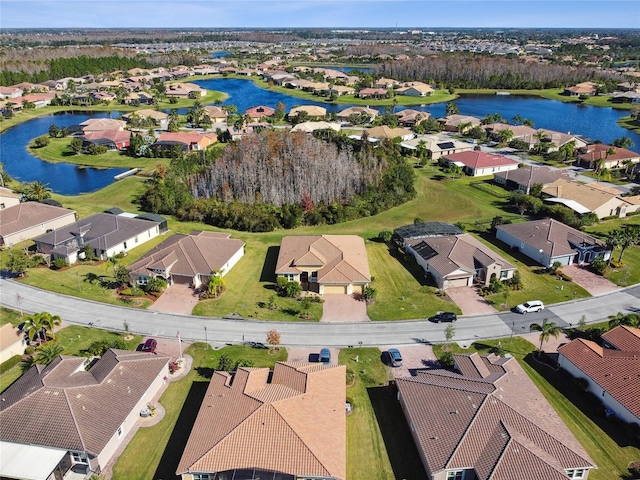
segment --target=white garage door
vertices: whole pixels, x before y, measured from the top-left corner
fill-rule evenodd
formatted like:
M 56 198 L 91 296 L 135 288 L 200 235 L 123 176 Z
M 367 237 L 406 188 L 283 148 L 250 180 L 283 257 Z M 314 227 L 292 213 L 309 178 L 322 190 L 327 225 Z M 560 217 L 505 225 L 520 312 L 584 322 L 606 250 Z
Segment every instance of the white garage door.
M 453 279 L 445 281 L 444 287 L 446 288 L 459 287 L 467 286 L 468 279 L 466 278 L 462 278 L 460 279 Z
M 326 294 L 345 294 L 347 289 L 347 287 L 343 285 L 324 285 L 323 288 L 323 293 Z

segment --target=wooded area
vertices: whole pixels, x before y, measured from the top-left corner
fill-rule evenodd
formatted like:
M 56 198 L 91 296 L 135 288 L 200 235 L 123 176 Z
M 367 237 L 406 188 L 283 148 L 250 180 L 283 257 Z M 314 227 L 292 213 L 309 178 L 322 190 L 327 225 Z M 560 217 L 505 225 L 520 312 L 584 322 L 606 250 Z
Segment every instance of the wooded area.
M 604 79 L 615 79 L 622 82 L 622 77 L 587 67 L 569 67 L 561 65 L 554 65 L 520 59 L 495 56 L 462 53 L 458 54 L 435 55 L 425 58 L 416 58 L 408 60 L 386 62 L 375 67 L 374 74 L 406 81 L 416 80 L 448 87 L 463 88 L 517 89 L 535 89 L 560 88 L 584 81 Z

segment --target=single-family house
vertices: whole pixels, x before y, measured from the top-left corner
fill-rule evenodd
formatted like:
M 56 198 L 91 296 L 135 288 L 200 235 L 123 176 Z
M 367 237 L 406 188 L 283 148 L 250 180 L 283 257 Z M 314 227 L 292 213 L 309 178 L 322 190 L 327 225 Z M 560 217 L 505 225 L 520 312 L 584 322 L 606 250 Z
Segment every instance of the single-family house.
M 154 96 L 152 93 L 141 91 L 136 91 L 128 94 L 123 100 L 124 103 L 130 105 L 153 105 L 156 101 Z
M 125 254 L 130 250 L 160 235 L 160 222 L 121 215 L 114 215 L 106 213 L 98 213 L 49 232 L 35 239 L 37 251 L 46 254 L 51 254 L 53 258 L 64 258 L 68 264 L 75 263 L 83 254 L 82 250 L 87 244 L 92 247 L 99 258 L 105 259 L 121 253 Z
M 21 106 L 28 102 L 33 104 L 35 108 L 39 108 L 50 105 L 52 100 L 57 96 L 52 92 L 46 92 L 44 93 L 34 93 L 25 95 L 10 100 Z
M 494 174 L 494 182 L 509 190 L 518 190 L 526 194 L 529 194 L 532 186 L 538 184 L 545 187 L 560 179 L 570 180 L 570 177 L 566 170 L 553 168 L 546 166 L 538 166 L 524 165 L 517 169 L 500 172 Z
M 217 135 L 214 133 L 203 133 L 192 131 L 188 132 L 184 131 L 178 132 L 164 132 L 160 134 L 153 146 L 160 149 L 169 148 L 176 144 L 180 145 L 184 151 L 197 151 L 204 150 L 211 145 L 217 142 Z
M 501 225 L 497 226 L 496 238 L 514 249 L 519 251 L 544 267 L 551 267 L 557 261 L 564 265 L 589 263 L 597 258 L 609 259 L 612 251 L 602 242 L 582 232 L 550 218 L 526 222 Z
M 275 274 L 279 277 L 283 277 L 290 281 L 299 282 L 305 290 L 311 291 L 319 294 L 338 293 L 344 294 L 363 293 L 364 288 L 371 282 L 371 278 L 364 241 L 361 237 L 354 235 L 317 235 L 315 236 L 286 236 L 282 240 L 276 264 Z
M 23 241 L 32 239 L 48 231 L 68 226 L 76 221 L 76 211 L 68 209 L 36 202 L 24 202 L 6 208 L 0 209 L 0 245 L 7 246 L 11 246 Z
M 271 374 L 268 368 L 238 368 L 234 374 L 218 371 L 214 372 L 177 468 L 177 473 L 183 480 L 226 479 L 239 478 L 291 480 L 346 480 L 346 403 L 345 366 L 320 364 L 277 362 Z
M 443 155 L 442 158 L 450 164 L 454 164 L 460 166 L 465 174 L 475 177 L 478 176 L 484 176 L 516 169 L 518 168 L 518 162 L 502 155 L 485 153 L 481 151 L 472 150 L 456 153 Z
M 175 83 L 168 85 L 166 90 L 165 95 L 170 98 L 199 98 L 205 96 L 207 92 L 204 88 L 192 83 Z
M 474 145 L 470 143 L 452 138 L 448 135 L 428 134 L 417 136 L 409 140 L 404 141 L 400 144 L 402 148 L 415 154 L 420 148 L 424 148 L 433 160 L 437 160 L 443 156 L 449 155 L 462 152 L 470 152 L 474 150 Z
M 291 132 L 296 132 L 301 131 L 307 133 L 311 133 L 317 130 L 323 130 L 330 129 L 336 131 L 340 131 L 341 127 L 340 123 L 334 122 L 316 121 L 318 122 L 304 122 L 296 124 L 291 130 Z
M 476 283 L 488 286 L 495 279 L 502 281 L 511 278 L 516 268 L 501 256 L 468 234 L 453 235 L 437 236 L 406 241 L 404 248 L 405 252 L 413 255 L 417 262 L 434 280 L 439 289 L 445 289 L 453 287 L 471 287 Z
M 354 88 L 350 86 L 338 85 L 334 85 L 328 89 L 327 92 L 328 95 L 342 96 L 343 95 L 354 95 L 356 92 Z
M 582 82 L 564 89 L 563 94 L 570 96 L 590 96 L 595 95 L 598 85 L 592 82 Z
M 362 99 L 369 98 L 375 99 L 388 98 L 388 90 L 381 88 L 362 88 L 358 93 L 358 97 Z
M 379 111 L 375 109 L 367 107 L 359 106 L 347 107 L 349 108 L 344 109 L 336 114 L 337 118 L 343 121 L 347 121 L 352 115 L 357 115 L 364 118 L 368 118 L 368 123 L 375 119 L 379 113 Z
M 440 118 L 436 120 L 443 126 L 445 131 L 464 133 L 474 127 L 481 125 L 481 121 L 479 118 L 471 116 L 458 114 L 453 114 L 446 117 Z
M 415 137 L 415 133 L 410 130 L 403 128 L 392 128 L 386 125 L 381 125 L 363 130 L 363 132 L 366 132 L 370 139 L 390 139 L 399 138 L 403 141 L 409 140 Z
M 78 475 L 101 472 L 139 421 L 140 413 L 154 398 L 166 381 L 170 356 L 111 349 L 88 368 L 86 358 L 60 356 L 47 366 L 35 365 L 0 395 L 0 477 L 41 480 L 60 479 L 71 469 Z
M 627 326 L 618 326 L 602 335 L 603 346 L 585 339 L 576 339 L 559 347 L 558 351 L 559 355 L 558 362 L 561 367 L 573 376 L 585 382 L 585 389 L 595 395 L 603 404 L 607 410 L 607 414 L 613 415 L 624 422 L 640 424 L 640 368 L 640 329 Z
M 107 118 L 92 118 L 80 123 L 80 127 L 85 134 L 92 132 L 99 132 L 109 130 L 124 130 L 126 126 L 126 122 L 122 120 L 113 119 Z
M 411 109 L 404 109 L 394 114 L 398 117 L 398 122 L 400 126 L 404 127 L 411 128 L 425 120 L 426 120 L 430 117 L 430 113 Z
M 83 140 L 83 147 L 85 148 L 91 145 L 106 146 L 108 150 L 124 150 L 130 145 L 131 131 L 129 130 L 103 130 L 99 131 L 90 131 L 84 134 L 82 138 Z
M 275 113 L 275 109 L 270 107 L 261 105 L 259 106 L 249 108 L 245 111 L 245 115 L 249 116 L 253 121 L 259 121 L 265 117 L 272 117 Z
M 407 82 L 400 87 L 395 90 L 398 95 L 406 96 L 419 97 L 426 97 L 432 95 L 435 91 L 435 89 L 429 85 L 421 82 Z
M 309 118 L 314 119 L 321 119 L 325 117 L 327 112 L 325 108 L 323 107 L 312 105 L 307 105 L 305 106 L 301 106 L 295 107 L 291 109 L 288 115 L 291 119 L 297 117 L 300 113 L 305 112 Z
M 397 378 L 398 398 L 411 432 L 428 480 L 482 480 L 522 478 L 552 480 L 587 479 L 590 471 L 597 467 L 573 434 L 529 378 L 515 358 L 475 354 L 468 355 L 454 354 L 455 371 L 440 369 L 419 370 L 416 376 Z
M 594 168 L 598 167 L 599 162 L 602 161 L 600 168 L 605 168 L 609 169 L 630 167 L 632 164 L 636 164 L 640 162 L 640 153 L 634 152 L 624 148 L 616 147 L 604 144 L 590 144 L 578 150 L 578 165 L 588 168 Z
M 22 96 L 23 94 L 23 90 L 14 86 L 0 86 L 0 98 L 17 98 Z
M 147 127 L 152 126 L 161 130 L 166 130 L 168 127 L 169 119 L 169 115 L 163 112 L 151 109 L 144 109 L 122 115 L 124 116 L 122 117 L 129 123 L 132 128 L 144 128 L 142 125 Z
M 393 88 L 399 85 L 401 83 L 400 82 L 394 79 L 382 77 L 374 82 L 374 87 L 382 89 L 388 89 Z
M 636 210 L 636 207 L 620 196 L 622 192 L 617 190 L 613 191 L 607 188 L 603 188 L 598 184 L 594 183 L 590 184 L 584 184 L 561 178 L 543 188 L 542 192 L 545 197 L 544 201 L 562 204 L 580 214 L 591 213 L 595 214 L 599 219 L 612 216 L 623 217 L 628 213 Z
M 513 134 L 512 139 L 519 140 L 526 143 L 529 149 L 536 147 L 540 143 L 545 147 L 544 150 L 548 152 L 558 151 L 564 145 L 572 141 L 576 150 L 583 148 L 587 145 L 587 141 L 578 135 L 567 133 L 559 132 L 547 129 L 538 129 L 525 125 L 511 125 L 503 123 L 486 124 L 484 127 L 490 137 L 496 140 L 500 140 L 500 132 L 504 130 L 510 130 Z
M 213 274 L 222 276 L 226 275 L 243 256 L 245 243 L 239 240 L 230 238 L 230 234 L 211 232 L 195 231 L 187 235 L 183 234 L 174 234 L 129 266 L 130 278 L 132 282 L 141 285 L 146 285 L 151 277 L 159 277 L 166 280 L 168 284 L 187 284 L 192 285 L 196 288 L 203 284 L 207 285 Z
M 20 194 L 19 194 L 8 188 L 4 187 L 0 187 L 0 210 L 20 204 Z
M 8 322 L 0 327 L 0 365 L 12 357 L 18 355 L 22 355 L 27 346 L 25 334 Z
M 216 106 L 204 106 L 203 109 L 205 113 L 210 119 L 212 123 L 226 122 L 228 117 L 228 113 L 220 107 Z

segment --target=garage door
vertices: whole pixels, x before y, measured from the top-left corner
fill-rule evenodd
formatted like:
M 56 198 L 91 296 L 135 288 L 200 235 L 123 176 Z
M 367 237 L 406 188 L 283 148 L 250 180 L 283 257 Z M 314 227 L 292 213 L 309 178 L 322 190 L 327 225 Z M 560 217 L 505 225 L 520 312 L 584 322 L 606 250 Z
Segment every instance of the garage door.
M 192 283 L 192 277 L 188 276 L 178 275 L 172 275 L 173 283 L 178 284 L 188 284 Z
M 467 286 L 468 279 L 466 278 L 463 278 L 459 279 L 453 279 L 445 281 L 445 288 L 460 287 Z
M 324 285 L 323 289 L 323 293 L 326 294 L 345 294 L 347 289 L 347 287 L 343 285 Z

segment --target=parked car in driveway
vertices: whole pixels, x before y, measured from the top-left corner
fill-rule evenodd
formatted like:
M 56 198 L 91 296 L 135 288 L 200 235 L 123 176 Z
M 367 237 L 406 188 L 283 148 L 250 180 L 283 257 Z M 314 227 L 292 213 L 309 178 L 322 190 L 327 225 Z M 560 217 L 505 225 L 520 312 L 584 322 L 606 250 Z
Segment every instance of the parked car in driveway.
M 531 312 L 538 312 L 544 309 L 544 305 L 542 301 L 536 300 L 532 300 L 516 306 L 515 309 L 518 313 L 525 314 Z
M 393 367 L 399 367 L 403 365 L 403 362 L 402 357 L 398 349 L 394 348 L 391 348 L 387 350 L 389 365 Z
M 331 362 L 331 354 L 329 349 L 327 348 L 322 348 L 319 355 L 318 361 L 328 366 Z
M 157 346 L 157 342 L 154 338 L 150 338 L 145 341 L 145 342 L 141 344 L 137 347 L 136 351 L 140 351 L 144 352 L 155 353 Z
M 439 312 L 434 316 L 429 319 L 431 321 L 436 323 L 447 322 L 453 322 L 457 321 L 457 316 L 455 313 L 451 312 Z

